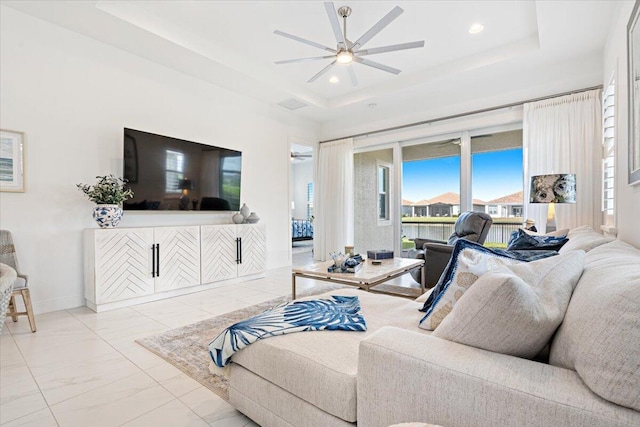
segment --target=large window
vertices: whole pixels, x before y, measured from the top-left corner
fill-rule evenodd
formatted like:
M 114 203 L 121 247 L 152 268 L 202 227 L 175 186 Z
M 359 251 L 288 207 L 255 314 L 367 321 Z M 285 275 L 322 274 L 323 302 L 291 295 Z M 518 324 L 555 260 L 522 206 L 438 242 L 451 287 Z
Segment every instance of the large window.
M 473 199 L 473 209 L 477 211 L 483 211 L 494 217 L 494 221 L 501 222 L 514 222 L 518 225 L 522 223 L 523 199 L 523 167 L 522 134 L 521 130 L 510 131 L 476 136 L 471 138 L 471 184 Z
M 405 217 L 421 218 L 430 217 L 454 217 L 460 213 L 460 139 L 455 139 L 438 142 L 407 146 L 402 148 L 403 161 L 402 188 L 403 210 Z
M 484 212 L 492 216 L 494 222 L 485 243 L 490 246 L 505 246 L 512 231 L 518 228 L 523 223 L 523 169 L 522 130 L 512 130 L 471 136 L 466 132 L 462 132 L 462 137 L 402 147 L 403 164 L 402 181 L 402 224 L 403 248 L 409 248 L 416 237 L 446 240 L 453 231 L 453 226 L 460 213 L 465 210 Z
M 403 214 L 402 227 L 402 249 L 408 249 L 414 246 L 413 239 L 418 237 L 442 240 L 446 240 L 452 232 L 454 222 L 460 212 L 461 160 L 460 149 L 460 139 L 448 139 L 443 141 L 406 146 L 402 148 L 403 163 L 402 176 L 402 210 Z

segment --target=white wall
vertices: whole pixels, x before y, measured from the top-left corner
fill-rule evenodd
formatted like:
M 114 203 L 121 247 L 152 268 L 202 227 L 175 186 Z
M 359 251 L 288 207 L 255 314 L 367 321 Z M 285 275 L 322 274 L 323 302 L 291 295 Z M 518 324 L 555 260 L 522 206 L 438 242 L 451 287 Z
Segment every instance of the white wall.
M 612 74 L 616 72 L 616 115 L 617 121 L 615 130 L 616 140 L 616 181 L 615 186 L 616 196 L 616 226 L 619 238 L 640 248 L 640 227 L 638 221 L 638 214 L 640 210 L 640 184 L 633 186 L 628 186 L 628 86 L 626 34 L 627 24 L 635 2 L 628 2 L 620 3 L 618 14 L 614 18 L 603 55 L 604 64 L 603 85 L 607 85 Z
M 295 208 L 291 213 L 292 218 L 297 219 L 307 219 L 307 187 L 308 183 L 313 182 L 313 161 L 306 160 L 306 161 L 297 163 L 296 163 L 295 159 L 291 166 L 292 172 L 292 199 L 294 202 Z
M 293 136 L 305 140 L 317 141 L 317 126 L 276 107 L 265 105 L 198 80 L 5 7 L 0 7 L 0 127 L 26 132 L 26 193 L 0 193 L 0 227 L 13 232 L 23 272 L 29 274 L 35 311 L 43 312 L 83 305 L 82 230 L 96 226 L 91 217 L 92 206 L 75 187 L 76 182 L 93 183 L 95 175 L 122 174 L 122 131 L 127 127 L 243 151 L 242 199 L 267 225 L 267 268 L 286 266 L 290 260 L 288 183 L 289 179 L 289 139 Z M 231 222 L 231 214 L 127 213 L 120 227 Z
M 354 249 L 356 253 L 365 254 L 367 250 L 384 249 L 394 250 L 394 228 L 393 223 L 381 225 L 378 221 L 378 161 L 393 165 L 393 149 L 386 149 L 354 154 L 354 161 L 354 216 Z M 394 177 L 390 176 L 390 185 L 393 186 Z M 392 186 L 389 191 L 393 196 L 394 190 Z

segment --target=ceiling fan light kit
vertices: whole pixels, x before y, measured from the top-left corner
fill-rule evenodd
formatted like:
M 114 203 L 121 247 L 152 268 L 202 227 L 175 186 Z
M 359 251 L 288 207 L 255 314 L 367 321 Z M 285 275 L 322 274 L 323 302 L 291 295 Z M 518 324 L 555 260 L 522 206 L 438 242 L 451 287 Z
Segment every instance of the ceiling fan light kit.
M 342 50 L 344 51 L 340 51 L 337 55 L 337 60 L 339 63 L 346 64 L 351 63 L 353 60 L 353 55 L 350 51 Z
M 303 62 L 327 59 L 334 60 L 306 82 L 311 83 L 330 70 L 336 63 L 348 65 L 348 71 L 352 85 L 357 86 L 358 82 L 351 64 L 357 63 L 394 74 L 398 74 L 402 71 L 361 57 L 363 56 L 416 48 L 424 47 L 424 41 L 411 42 L 368 49 L 363 49 L 364 45 L 398 17 L 404 10 L 396 6 L 373 26 L 353 43 L 347 37 L 347 19 L 353 10 L 349 7 L 343 6 L 336 11 L 333 2 L 324 2 L 325 7 L 337 44 L 336 49 L 331 48 L 309 40 L 277 30 L 273 33 L 329 52 L 329 55 L 278 61 L 274 63 L 281 64 Z M 338 17 L 343 17 L 343 25 L 341 29 Z

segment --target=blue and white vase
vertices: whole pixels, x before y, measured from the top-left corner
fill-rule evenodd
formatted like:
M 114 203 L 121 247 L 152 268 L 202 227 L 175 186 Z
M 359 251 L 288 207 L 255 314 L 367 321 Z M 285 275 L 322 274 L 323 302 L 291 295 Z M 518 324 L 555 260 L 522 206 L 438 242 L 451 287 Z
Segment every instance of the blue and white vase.
M 123 212 L 119 205 L 112 204 L 103 204 L 95 206 L 93 213 L 93 217 L 101 228 L 115 228 L 120 222 L 123 216 Z

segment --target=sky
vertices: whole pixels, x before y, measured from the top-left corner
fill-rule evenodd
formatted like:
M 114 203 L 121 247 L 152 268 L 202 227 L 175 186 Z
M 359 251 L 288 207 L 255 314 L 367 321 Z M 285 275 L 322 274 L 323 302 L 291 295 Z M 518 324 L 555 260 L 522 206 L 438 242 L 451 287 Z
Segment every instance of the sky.
M 522 149 L 515 149 L 472 154 L 472 198 L 487 201 L 511 194 L 522 190 L 523 181 L 522 158 Z M 408 162 L 403 163 L 403 183 L 402 198 L 414 202 L 424 199 L 429 199 L 447 192 L 460 193 L 460 156 Z

